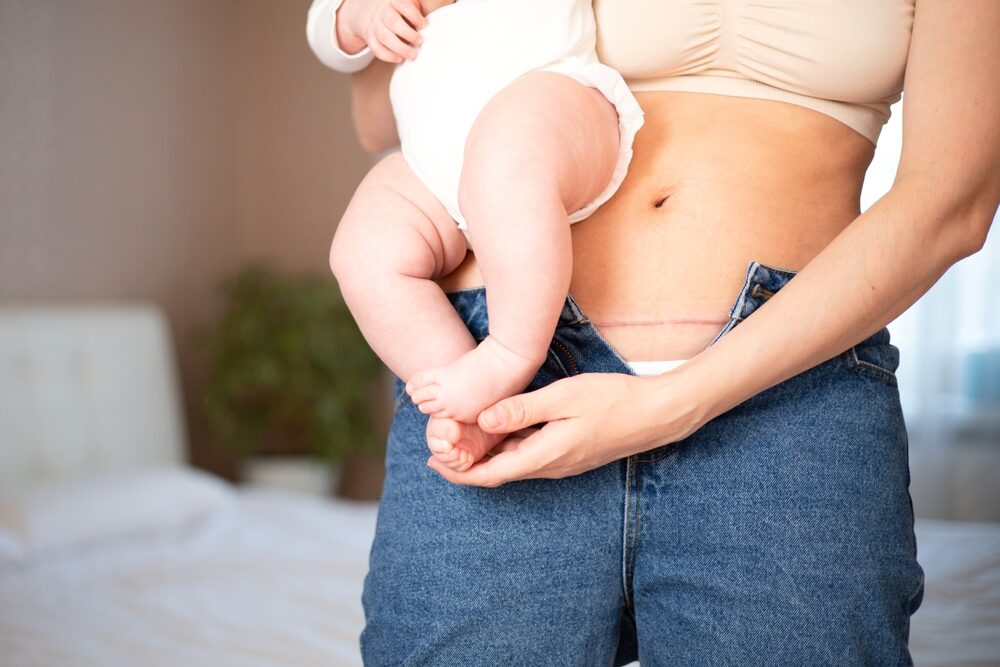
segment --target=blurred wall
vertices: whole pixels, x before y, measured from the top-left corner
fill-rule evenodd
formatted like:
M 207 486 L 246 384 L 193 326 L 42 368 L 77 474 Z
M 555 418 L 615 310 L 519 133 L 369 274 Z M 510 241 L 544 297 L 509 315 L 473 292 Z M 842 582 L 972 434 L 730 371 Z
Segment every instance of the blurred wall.
M 230 473 L 230 457 L 212 449 L 194 403 L 203 377 L 203 364 L 193 332 L 218 313 L 217 280 L 245 261 L 260 258 L 286 269 L 325 271 L 327 247 L 335 224 L 369 163 L 351 133 L 347 79 L 319 65 L 309 50 L 303 33 L 309 0 L 0 0 L 0 302 L 142 299 L 159 303 L 169 314 L 179 355 L 194 461 L 213 470 Z

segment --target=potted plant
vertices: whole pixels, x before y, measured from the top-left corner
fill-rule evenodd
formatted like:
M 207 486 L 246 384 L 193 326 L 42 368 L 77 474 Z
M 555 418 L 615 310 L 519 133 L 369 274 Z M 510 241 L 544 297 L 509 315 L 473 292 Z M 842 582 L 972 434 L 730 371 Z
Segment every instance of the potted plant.
M 202 406 L 210 430 L 220 442 L 244 455 L 295 454 L 318 456 L 341 465 L 341 492 L 354 497 L 377 497 L 381 482 L 380 474 L 374 488 L 353 490 L 344 486 L 358 480 L 358 474 L 348 470 L 366 459 L 381 462 L 384 451 L 384 429 L 380 422 L 380 391 L 385 371 L 359 331 L 331 279 L 311 275 L 285 276 L 258 266 L 250 266 L 223 282 L 224 313 L 206 337 L 209 360 L 208 380 Z

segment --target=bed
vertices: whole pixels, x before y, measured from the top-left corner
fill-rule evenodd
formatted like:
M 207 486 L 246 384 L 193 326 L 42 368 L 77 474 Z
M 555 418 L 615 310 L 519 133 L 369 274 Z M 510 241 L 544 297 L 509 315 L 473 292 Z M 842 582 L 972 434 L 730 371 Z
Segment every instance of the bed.
M 0 309 L 0 666 L 220 665 L 261 666 L 359 665 L 358 636 L 363 624 L 360 596 L 375 520 L 375 505 L 238 487 L 184 465 L 182 427 L 167 330 L 160 312 L 145 306 L 76 309 Z M 1000 665 L 1000 524 L 917 520 L 918 551 L 926 576 L 926 598 L 911 624 L 911 646 L 917 666 Z
M 118 538 L 64 550 L 0 568 L 0 664 L 7 666 L 170 666 L 361 665 L 357 638 L 363 623 L 360 594 L 374 522 L 374 506 L 327 501 L 302 495 L 247 491 L 236 493 L 208 517 L 177 530 Z

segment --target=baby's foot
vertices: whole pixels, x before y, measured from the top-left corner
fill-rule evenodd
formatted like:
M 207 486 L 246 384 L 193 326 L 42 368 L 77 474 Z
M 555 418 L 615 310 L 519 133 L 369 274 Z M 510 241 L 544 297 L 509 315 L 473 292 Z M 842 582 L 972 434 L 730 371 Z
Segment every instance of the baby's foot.
M 459 422 L 449 418 L 431 417 L 428 422 L 427 431 L 428 445 L 434 457 L 450 468 L 459 472 L 466 471 L 496 445 L 504 436 L 500 434 L 491 434 L 483 432 L 478 425 Z
M 479 346 L 448 365 L 424 371 L 413 376 L 406 386 L 406 390 L 421 412 L 439 417 L 448 417 L 465 423 L 476 423 L 479 412 L 500 400 L 516 393 L 527 385 L 541 363 L 519 355 L 488 336 Z

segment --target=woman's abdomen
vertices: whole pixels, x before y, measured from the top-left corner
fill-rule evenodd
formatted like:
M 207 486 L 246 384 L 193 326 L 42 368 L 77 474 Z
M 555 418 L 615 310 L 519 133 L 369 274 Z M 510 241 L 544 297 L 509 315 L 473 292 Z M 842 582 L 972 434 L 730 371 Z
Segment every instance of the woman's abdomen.
M 614 198 L 590 218 L 573 227 L 574 269 L 571 293 L 594 324 L 623 357 L 630 360 L 689 358 L 706 347 L 729 317 L 729 309 L 742 284 L 749 260 L 798 271 L 858 215 L 861 179 L 873 153 L 870 142 L 840 123 L 813 111 L 778 102 L 689 93 L 645 93 L 639 99 L 646 113 L 646 124 L 637 137 L 634 157 L 628 178 Z
M 750 260 L 798 271 L 858 215 L 862 178 L 875 150 L 871 143 L 848 127 L 818 112 L 781 102 L 696 93 L 659 92 L 636 94 L 645 114 L 645 124 L 636 137 L 629 173 L 616 195 L 589 218 L 573 225 L 574 268 L 570 292 L 604 337 L 627 360 L 685 359 L 706 348 L 727 320 L 734 296 L 739 292 Z M 440 281 L 446 291 L 480 284 L 482 280 L 472 256 L 455 273 Z

